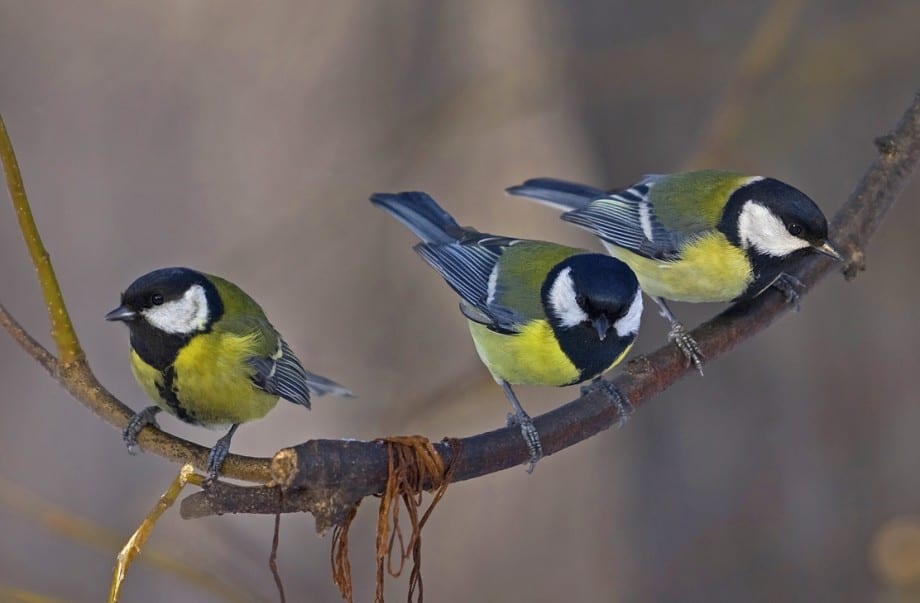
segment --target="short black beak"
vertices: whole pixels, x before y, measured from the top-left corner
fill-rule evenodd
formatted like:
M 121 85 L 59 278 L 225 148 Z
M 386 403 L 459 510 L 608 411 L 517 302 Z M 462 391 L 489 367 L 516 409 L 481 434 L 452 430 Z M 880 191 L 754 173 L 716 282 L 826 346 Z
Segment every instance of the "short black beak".
M 844 261 L 843 256 L 827 242 L 826 242 L 821 245 L 813 247 L 815 251 L 822 254 L 830 257 L 838 261 Z
M 137 316 L 137 312 L 123 305 L 121 305 L 105 315 L 105 320 L 110 321 L 122 321 L 126 322 L 132 320 Z
M 601 315 L 592 321 L 593 324 L 597 332 L 599 338 L 602 342 L 605 339 L 610 326 L 608 319 L 605 315 Z

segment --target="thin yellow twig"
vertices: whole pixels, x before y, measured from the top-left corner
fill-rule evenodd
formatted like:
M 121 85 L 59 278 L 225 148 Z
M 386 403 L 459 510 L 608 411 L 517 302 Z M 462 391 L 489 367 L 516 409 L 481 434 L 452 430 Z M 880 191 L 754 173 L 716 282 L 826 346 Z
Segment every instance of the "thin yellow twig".
M 160 498 L 131 537 L 118 554 L 113 574 L 108 601 L 114 603 L 118 601 L 127 570 L 149 537 L 156 523 L 166 510 L 172 506 L 184 488 L 188 483 L 201 484 L 203 478 L 195 474 L 193 465 L 185 463 L 164 494 Z
M 0 155 L 6 176 L 7 185 L 20 227 L 39 279 L 51 323 L 51 333 L 56 344 L 60 361 L 66 365 L 83 359 L 84 355 L 64 302 L 63 296 L 48 253 L 42 241 L 33 217 L 25 191 L 21 173 L 2 115 L 0 115 Z
M 49 531 L 92 549 L 110 552 L 118 551 L 123 543 L 123 536 L 114 531 L 47 500 L 22 485 L 0 476 L 0 504 Z M 234 584 L 198 569 L 187 561 L 154 547 L 146 547 L 142 561 L 150 566 L 173 575 L 226 601 L 236 602 L 266 600 L 255 592 L 249 592 L 243 584 Z M 4 597 L 0 595 L 0 601 L 6 601 Z M 0 586 L 0 594 L 4 593 Z

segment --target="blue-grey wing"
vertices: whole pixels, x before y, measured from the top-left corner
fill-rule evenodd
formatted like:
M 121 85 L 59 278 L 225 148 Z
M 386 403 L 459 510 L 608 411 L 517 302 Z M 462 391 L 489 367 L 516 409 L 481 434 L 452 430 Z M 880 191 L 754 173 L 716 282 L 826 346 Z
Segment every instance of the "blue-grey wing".
M 279 338 L 279 346 L 277 352 L 270 357 L 254 357 L 249 359 L 249 363 L 255 370 L 251 380 L 256 386 L 271 394 L 276 395 L 289 401 L 310 408 L 310 393 L 317 395 L 333 394 L 342 397 L 352 397 L 353 395 L 348 389 L 335 382 L 305 370 L 301 363 L 285 341 Z
M 653 206 L 647 197 L 657 177 L 652 176 L 627 189 L 610 193 L 606 196 L 592 201 L 583 207 L 563 214 L 562 219 L 586 228 L 604 240 L 649 258 L 660 260 L 675 260 L 679 255 L 679 250 L 683 239 L 681 235 L 665 227 L 656 217 Z
M 462 299 L 461 312 L 471 320 L 499 331 L 514 331 L 516 325 L 521 322 L 512 309 L 495 305 L 492 301 L 495 295 L 495 282 L 496 268 L 505 247 L 514 244 L 518 240 L 471 232 L 469 237 L 456 243 L 444 244 L 421 243 L 415 246 L 416 251 L 437 271 Z

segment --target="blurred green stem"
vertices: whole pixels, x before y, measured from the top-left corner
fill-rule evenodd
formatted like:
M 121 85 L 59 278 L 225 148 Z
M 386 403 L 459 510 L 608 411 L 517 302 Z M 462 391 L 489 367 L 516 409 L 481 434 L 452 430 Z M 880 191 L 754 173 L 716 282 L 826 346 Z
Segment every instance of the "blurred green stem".
M 6 176 L 7 185 L 15 212 L 41 286 L 51 325 L 51 333 L 57 347 L 59 360 L 62 364 L 67 365 L 84 359 L 84 354 L 69 316 L 60 287 L 47 251 L 41 239 L 30 208 L 17 160 L 2 115 L 0 115 L 0 155 Z

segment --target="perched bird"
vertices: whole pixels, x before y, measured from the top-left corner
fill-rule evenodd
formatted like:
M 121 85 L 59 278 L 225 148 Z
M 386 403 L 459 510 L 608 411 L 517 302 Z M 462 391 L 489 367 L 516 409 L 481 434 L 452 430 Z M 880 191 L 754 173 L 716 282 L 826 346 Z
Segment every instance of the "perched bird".
M 136 436 L 145 425 L 156 425 L 155 416 L 162 409 L 188 423 L 214 428 L 229 426 L 229 430 L 210 451 L 207 470 L 210 478 L 216 478 L 229 449 L 232 436 L 241 423 L 261 418 L 275 406 L 279 397 L 310 409 L 310 394 L 352 397 L 351 392 L 337 383 L 306 371 L 288 345 L 269 322 L 260 306 L 236 285 L 221 278 L 186 268 L 164 268 L 149 273 L 135 280 L 121 296 L 121 305 L 107 314 L 105 320 L 125 322 L 130 329 L 131 367 L 138 384 L 156 404 L 134 415 L 123 432 L 124 441 L 133 454 L 136 450 Z
M 611 255 L 625 261 L 635 272 L 644 291 L 654 299 L 671 326 L 670 337 L 702 374 L 702 353 L 690 334 L 670 310 L 664 299 L 691 302 L 725 302 L 752 299 L 773 285 L 784 293 L 788 301 L 797 305 L 799 281 L 784 271 L 801 257 L 816 252 L 841 260 L 840 254 L 829 244 L 827 220 L 814 201 L 797 189 L 776 179 L 710 170 L 664 175 L 649 175 L 628 188 L 606 191 L 580 184 L 548 178 L 533 179 L 506 189 L 509 194 L 530 197 L 564 211 L 561 219 L 584 227 L 599 237 Z
M 519 425 L 531 455 L 529 472 L 542 456 L 542 446 L 534 424 L 517 399 L 511 387 L 517 384 L 562 386 L 580 383 L 597 377 L 620 362 L 633 344 L 640 325 L 642 298 L 635 275 L 624 263 L 611 257 L 551 243 L 490 235 L 460 225 L 429 196 L 421 191 L 372 195 L 371 202 L 397 218 L 423 241 L 413 248 L 439 273 L 461 298 L 460 310 L 468 320 L 471 335 L 480 358 L 504 391 L 514 410 L 512 422 Z M 622 421 L 632 410 L 622 395 L 611 385 L 598 378 L 598 383 L 613 395 Z

